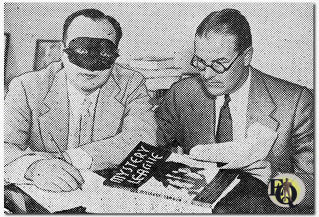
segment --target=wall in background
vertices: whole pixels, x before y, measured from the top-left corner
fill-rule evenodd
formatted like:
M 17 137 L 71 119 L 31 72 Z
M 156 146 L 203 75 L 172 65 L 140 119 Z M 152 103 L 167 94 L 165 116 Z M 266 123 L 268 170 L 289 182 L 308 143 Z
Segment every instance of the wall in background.
M 203 18 L 213 11 L 225 8 L 234 8 L 239 10 L 245 15 L 249 22 L 252 29 L 254 53 L 252 65 L 257 68 L 269 74 L 313 88 L 313 58 L 314 54 L 313 19 L 313 4 L 297 3 L 247 3 L 243 4 L 225 3 L 121 3 L 16 3 L 5 3 L 4 12 L 5 16 L 4 23 L 4 31 L 10 34 L 10 44 L 6 71 L 7 83 L 14 77 L 33 69 L 36 43 L 36 39 L 45 39 L 60 40 L 62 36 L 62 26 L 67 16 L 77 10 L 85 8 L 96 8 L 114 17 L 120 22 L 124 34 L 120 46 L 120 53 L 123 59 L 150 55 L 161 56 L 174 56 L 176 60 L 176 65 L 182 67 L 186 72 L 191 70 L 189 63 L 193 51 L 193 39 L 196 28 Z

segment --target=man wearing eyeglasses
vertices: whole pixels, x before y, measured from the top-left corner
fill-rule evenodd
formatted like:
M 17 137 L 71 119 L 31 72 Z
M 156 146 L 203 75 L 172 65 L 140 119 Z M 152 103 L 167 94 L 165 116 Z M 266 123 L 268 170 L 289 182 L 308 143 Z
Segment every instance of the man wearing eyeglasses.
M 84 9 L 71 14 L 64 23 L 63 36 L 64 50 L 62 56 L 62 62 L 54 62 L 42 71 L 27 73 L 12 80 L 8 93 L 5 99 L 5 123 L 4 127 L 5 157 L 5 181 L 9 183 L 24 183 L 33 184 L 42 189 L 59 192 L 64 191 L 71 191 L 80 188 L 84 181 L 78 169 L 98 170 L 116 167 L 140 141 L 155 145 L 156 124 L 147 92 L 144 78 L 138 73 L 120 66 L 114 62 L 118 56 L 118 45 L 122 35 L 120 24 L 113 18 L 95 9 Z
M 314 114 L 313 95 L 307 88 L 264 74 L 250 65 L 253 53 L 252 40 L 249 24 L 246 19 L 239 11 L 232 9 L 224 9 L 210 14 L 201 22 L 196 31 L 194 45 L 194 54 L 190 64 L 198 70 L 197 76 L 185 79 L 173 85 L 165 96 L 163 101 L 156 111 L 156 117 L 158 124 L 158 143 L 192 155 L 196 150 L 196 158 L 216 162 L 225 169 L 240 169 L 252 175 L 243 179 L 213 210 L 217 213 L 263 213 L 280 212 L 269 200 L 267 193 L 267 186 L 269 179 L 281 173 L 293 173 L 304 181 L 306 188 L 306 197 L 300 206 L 305 206 L 313 210 L 313 140 Z M 262 137 L 271 138 L 270 144 L 262 143 L 250 147 L 244 142 L 232 149 L 228 147 L 236 142 L 245 141 L 251 133 L 258 139 Z M 259 156 L 252 156 L 251 149 L 262 150 Z

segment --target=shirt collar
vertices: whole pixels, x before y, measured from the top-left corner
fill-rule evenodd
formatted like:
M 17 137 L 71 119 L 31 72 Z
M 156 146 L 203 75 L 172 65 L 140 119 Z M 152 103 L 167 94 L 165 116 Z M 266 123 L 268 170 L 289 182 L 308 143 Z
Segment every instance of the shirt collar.
M 80 107 L 84 100 L 86 98 L 92 102 L 92 104 L 96 104 L 95 103 L 97 99 L 98 93 L 99 95 L 100 88 L 96 90 L 92 93 L 88 95 L 86 95 L 81 92 L 77 89 L 67 80 L 67 84 L 69 97 L 70 103 L 72 107 Z

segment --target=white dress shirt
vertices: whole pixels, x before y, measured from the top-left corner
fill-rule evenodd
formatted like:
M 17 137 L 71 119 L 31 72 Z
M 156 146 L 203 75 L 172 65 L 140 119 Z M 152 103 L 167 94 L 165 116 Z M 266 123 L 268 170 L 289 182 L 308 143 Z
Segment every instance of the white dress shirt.
M 230 112 L 232 117 L 233 131 L 233 141 L 239 141 L 245 138 L 246 120 L 247 111 L 248 99 L 249 91 L 251 76 L 251 71 L 249 67 L 249 74 L 247 79 L 240 89 L 239 89 L 235 92 L 231 94 L 230 95 L 231 100 L 229 103 Z M 224 95 L 221 95 L 216 97 L 216 119 L 215 132 L 217 132 L 217 128 L 219 117 L 220 108 L 223 106 L 225 100 Z
M 251 68 L 249 68 L 249 74 L 247 79 L 243 85 L 235 92 L 230 95 L 231 101 L 229 102 L 229 106 L 232 118 L 233 130 L 233 141 L 243 141 L 246 136 L 246 125 L 247 113 L 248 103 L 249 91 L 251 80 Z M 271 166 L 269 162 L 263 161 L 258 161 L 247 168 L 258 168 L 250 171 L 251 172 L 257 175 L 252 175 L 262 181 L 266 184 L 268 184 L 269 179 L 271 171 Z M 224 95 L 216 97 L 216 119 L 215 132 L 217 132 L 217 125 L 219 117 L 219 113 L 220 109 L 224 103 Z
M 89 100 L 91 102 L 89 108 L 90 115 L 92 118 L 92 122 L 94 116 L 95 110 L 100 89 L 98 89 L 89 95 L 85 95 L 78 90 L 71 84 L 68 81 L 68 90 L 69 106 L 70 115 L 69 126 L 68 145 L 68 149 L 75 148 L 77 147 L 76 143 L 78 143 L 79 138 L 75 138 L 80 135 L 78 134 L 80 133 L 76 132 L 79 128 L 80 123 L 79 120 L 84 111 L 82 110 L 83 108 L 83 104 L 85 99 Z

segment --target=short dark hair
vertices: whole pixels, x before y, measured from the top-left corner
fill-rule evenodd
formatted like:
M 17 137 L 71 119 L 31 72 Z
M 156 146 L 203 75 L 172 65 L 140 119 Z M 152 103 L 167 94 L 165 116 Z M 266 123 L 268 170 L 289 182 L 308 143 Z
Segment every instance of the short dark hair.
M 65 21 L 63 28 L 63 41 L 64 45 L 66 45 L 67 33 L 69 27 L 72 22 L 76 17 L 83 16 L 91 19 L 94 21 L 105 19 L 109 21 L 113 26 L 115 30 L 116 34 L 116 39 L 115 43 L 117 47 L 122 36 L 122 30 L 120 25 L 116 19 L 110 16 L 106 15 L 102 12 L 98 10 L 94 9 L 84 9 L 75 12 L 68 16 L 66 20 Z
M 251 32 L 249 24 L 247 20 L 238 10 L 232 9 L 223 9 L 223 10 L 210 13 L 199 25 L 196 31 L 196 35 L 201 37 L 203 36 L 207 37 L 208 33 L 212 31 L 216 33 L 227 34 L 233 35 L 237 38 L 236 43 L 236 51 L 240 52 L 246 49 L 252 45 L 252 39 Z

